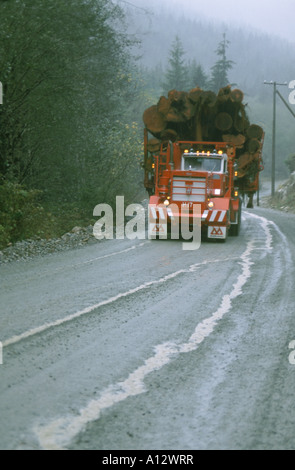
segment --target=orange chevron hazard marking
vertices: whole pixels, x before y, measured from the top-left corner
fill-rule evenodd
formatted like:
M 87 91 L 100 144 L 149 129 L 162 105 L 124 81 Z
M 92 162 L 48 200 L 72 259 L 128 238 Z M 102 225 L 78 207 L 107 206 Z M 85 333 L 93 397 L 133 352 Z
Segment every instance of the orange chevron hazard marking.
M 223 236 L 223 232 L 221 228 L 219 227 L 218 229 L 216 228 L 215 227 L 211 233 L 211 235 L 222 236 Z

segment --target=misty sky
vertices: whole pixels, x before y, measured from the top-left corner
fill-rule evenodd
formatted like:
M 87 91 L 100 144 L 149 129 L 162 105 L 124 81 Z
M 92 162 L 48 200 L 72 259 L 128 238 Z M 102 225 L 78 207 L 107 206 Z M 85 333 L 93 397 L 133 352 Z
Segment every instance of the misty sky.
M 280 36 L 292 42 L 295 42 L 295 0 L 129 0 L 129 2 L 141 7 L 145 6 L 148 8 L 154 6 L 166 5 L 172 10 L 182 12 L 189 12 L 190 17 L 206 17 L 212 20 L 216 20 L 227 23 L 230 27 L 231 23 L 237 25 L 237 24 L 248 25 L 261 31 Z

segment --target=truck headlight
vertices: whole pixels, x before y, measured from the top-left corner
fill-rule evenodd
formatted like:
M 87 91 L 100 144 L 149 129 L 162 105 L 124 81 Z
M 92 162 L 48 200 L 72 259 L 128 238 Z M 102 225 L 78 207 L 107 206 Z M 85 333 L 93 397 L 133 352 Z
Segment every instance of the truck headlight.
M 209 209 L 213 209 L 214 207 L 214 202 L 213 201 L 209 201 L 208 203 L 208 207 Z

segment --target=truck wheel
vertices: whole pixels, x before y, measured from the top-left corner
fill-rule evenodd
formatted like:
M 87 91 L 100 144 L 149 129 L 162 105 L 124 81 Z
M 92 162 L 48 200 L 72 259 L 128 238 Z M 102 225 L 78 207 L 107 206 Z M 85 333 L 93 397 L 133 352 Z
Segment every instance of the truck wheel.
M 230 235 L 233 236 L 238 236 L 240 231 L 240 227 L 239 224 L 234 224 L 236 225 L 232 225 L 230 228 Z
M 241 200 L 240 200 L 238 216 L 238 223 L 236 224 L 231 225 L 230 230 L 230 235 L 233 236 L 238 236 L 240 232 L 241 224 L 242 207 Z

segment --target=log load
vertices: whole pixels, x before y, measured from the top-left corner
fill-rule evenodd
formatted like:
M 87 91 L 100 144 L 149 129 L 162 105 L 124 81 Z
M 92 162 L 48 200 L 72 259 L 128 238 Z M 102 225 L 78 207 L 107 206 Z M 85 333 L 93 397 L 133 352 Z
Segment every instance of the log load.
M 148 146 L 150 153 L 157 152 L 161 144 L 170 141 L 174 142 L 180 140 L 212 142 L 227 142 L 235 146 L 238 166 L 238 178 L 245 183 L 245 179 L 254 180 L 260 169 L 260 162 L 264 133 L 263 129 L 255 124 L 251 124 L 247 115 L 243 92 L 238 89 L 232 89 L 230 85 L 219 90 L 217 94 L 211 91 L 205 91 L 198 87 L 187 92 L 171 90 L 167 97 L 161 96 L 157 104 L 145 110 L 143 117 L 144 125 L 153 137 Z

